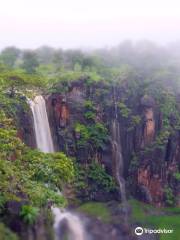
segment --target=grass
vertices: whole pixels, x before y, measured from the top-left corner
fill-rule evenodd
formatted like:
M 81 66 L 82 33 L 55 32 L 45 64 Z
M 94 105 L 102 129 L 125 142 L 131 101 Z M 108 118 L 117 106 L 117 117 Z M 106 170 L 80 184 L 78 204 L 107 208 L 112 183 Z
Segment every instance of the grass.
M 175 240 L 179 239 L 180 233 L 180 214 L 180 208 L 156 208 L 151 206 L 147 204 L 142 203 L 136 200 L 133 199 L 129 201 L 129 202 L 132 208 L 132 220 L 141 224 L 142 226 L 150 228 L 153 227 L 157 229 L 160 228 L 165 229 L 163 228 L 172 229 L 175 231 L 171 234 L 161 234 L 160 236 L 160 240 Z
M 106 204 L 105 203 L 97 202 L 89 202 L 82 204 L 78 209 L 78 210 L 87 214 L 91 216 L 96 217 L 100 219 L 104 222 L 110 222 L 111 220 L 111 215 L 109 210 Z
M 157 208 L 148 204 L 143 203 L 134 199 L 130 199 L 129 203 L 132 208 L 132 213 L 131 222 L 134 223 L 138 223 L 140 227 L 141 226 L 154 229 L 160 229 L 158 228 L 164 229 L 164 228 L 168 229 L 172 229 L 175 231 L 171 234 L 161 234 L 160 236 L 160 240 L 178 240 L 180 235 L 180 208 Z M 104 222 L 107 223 L 111 222 L 112 219 L 110 211 L 106 203 L 96 202 L 89 202 L 82 204 L 78 209 L 78 210 L 91 216 L 96 217 L 100 219 Z
M 180 207 L 178 208 L 179 207 L 175 207 L 173 208 L 167 208 L 165 209 L 167 213 L 172 214 L 180 214 Z
M 180 217 L 177 215 L 173 216 L 175 215 L 168 216 L 167 215 L 163 216 L 149 216 L 147 217 L 147 221 L 148 225 L 151 225 L 157 227 L 155 228 L 159 228 L 163 229 L 164 228 L 168 229 L 172 229 L 175 231 L 171 234 L 162 234 L 160 237 L 161 240 L 175 240 L 179 239 L 180 233 Z

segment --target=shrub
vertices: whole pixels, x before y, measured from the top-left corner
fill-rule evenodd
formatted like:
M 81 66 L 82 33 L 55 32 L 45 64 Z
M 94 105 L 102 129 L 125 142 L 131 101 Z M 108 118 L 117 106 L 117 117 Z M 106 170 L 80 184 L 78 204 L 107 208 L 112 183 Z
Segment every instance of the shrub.
M 17 240 L 19 239 L 15 233 L 14 233 L 6 227 L 5 226 L 3 223 L 0 223 L 0 240 Z
M 112 177 L 108 174 L 107 174 L 105 170 L 100 164 L 96 163 L 93 163 L 89 166 L 88 177 L 90 181 L 92 180 L 94 184 L 97 188 L 98 189 L 102 189 L 107 192 L 109 192 L 115 190 L 116 186 L 115 182 Z
M 172 189 L 170 187 L 166 187 L 164 190 L 165 197 L 165 201 L 168 206 L 173 206 L 174 204 L 175 199 L 174 196 Z
M 105 193 L 106 192 L 107 193 L 115 191 L 117 188 L 116 182 L 115 181 L 106 171 L 100 164 L 94 162 L 86 166 L 80 165 L 76 165 L 76 171 L 75 186 L 77 193 L 79 196 L 83 196 L 83 198 L 90 199 L 96 192 L 101 191 Z
M 131 113 L 131 109 L 126 106 L 123 102 L 119 102 L 118 105 L 120 112 L 120 113 L 124 118 L 128 118 Z
M 178 181 L 180 181 L 180 172 L 177 172 L 173 174 L 174 178 Z
M 133 127 L 139 125 L 141 121 L 141 117 L 139 115 L 135 115 L 131 117 L 131 123 Z
M 89 139 L 91 143 L 94 147 L 94 148 L 101 149 L 103 150 L 108 139 L 108 131 L 106 127 L 101 123 L 97 123 L 93 125 L 90 125 L 88 128 L 90 138 Z
M 88 144 L 89 138 L 90 138 L 90 134 L 88 129 L 85 125 L 78 123 L 75 125 L 75 132 L 80 134 L 80 140 L 79 138 L 77 142 L 78 146 L 79 147 L 83 147 Z
M 73 180 L 74 174 L 74 168 L 72 160 L 63 153 L 48 154 L 40 152 L 37 150 L 33 150 L 23 144 L 21 140 L 16 136 L 17 132 L 13 128 L 11 120 L 8 119 L 4 113 L 0 115 L 0 187 L 0 192 L 4 193 L 0 197 L 0 209 L 2 209 L 5 202 L 9 200 L 14 200 L 19 201 L 24 200 L 24 196 L 29 201 L 32 206 L 40 207 L 46 205 L 50 199 L 59 206 L 63 206 L 67 203 L 63 197 L 56 193 L 58 189 L 62 189 L 62 185 Z
M 88 120 L 90 120 L 94 121 L 96 117 L 96 113 L 95 113 L 91 111 L 88 111 L 84 113 L 84 117 Z
M 39 209 L 31 206 L 29 205 L 24 205 L 21 210 L 20 215 L 25 223 L 30 224 L 30 225 L 34 224 L 36 220 L 39 213 Z
M 0 213 L 3 211 L 5 203 L 6 203 L 6 199 L 0 192 Z
M 105 144 L 108 139 L 108 131 L 106 127 L 101 123 L 92 124 L 87 126 L 77 123 L 75 127 L 75 132 L 80 134 L 80 138 L 77 143 L 79 147 L 88 146 L 89 144 L 93 146 L 96 149 L 104 149 L 104 146 Z
M 86 100 L 84 104 L 85 109 L 91 111 L 95 111 L 96 110 L 95 106 L 94 106 L 92 101 L 88 100 Z
M 95 106 L 94 106 L 92 101 L 88 100 L 87 101 L 86 100 L 84 104 L 85 110 L 84 117 L 88 120 L 95 121 L 96 115 L 96 110 Z

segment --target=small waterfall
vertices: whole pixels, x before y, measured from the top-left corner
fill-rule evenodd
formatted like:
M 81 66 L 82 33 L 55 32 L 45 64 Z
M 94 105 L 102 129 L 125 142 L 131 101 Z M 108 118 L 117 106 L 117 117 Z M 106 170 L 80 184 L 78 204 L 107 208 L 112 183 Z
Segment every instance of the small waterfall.
M 44 98 L 41 96 L 36 96 L 34 100 L 35 101 L 29 100 L 29 103 L 32 111 L 35 133 L 37 148 L 41 151 L 47 153 L 52 153 L 54 152 L 54 148 L 50 129 L 46 108 L 46 104 Z M 58 208 L 52 207 L 52 211 L 55 217 L 54 221 L 55 239 L 57 240 L 61 240 L 65 238 L 62 236 L 61 238 L 61 222 L 62 224 L 64 219 L 67 223 L 67 237 L 69 237 L 64 239 L 70 240 L 85 240 L 84 228 L 79 217 L 72 213 L 66 210 L 62 210 Z
M 54 148 L 51 133 L 48 118 L 47 114 L 45 101 L 43 97 L 41 96 L 36 96 L 34 100 L 35 101 L 30 101 L 30 105 L 33 115 L 34 124 L 36 141 L 37 144 L 37 148 L 43 152 L 50 153 L 54 152 Z
M 62 210 L 58 208 L 52 207 L 52 211 L 54 215 L 55 219 L 54 222 L 55 236 L 55 240 L 60 240 L 65 238 L 66 240 L 65 236 L 69 240 L 85 240 L 85 236 L 84 229 L 81 222 L 79 217 L 75 215 L 68 211 L 62 211 Z M 66 230 L 63 234 L 62 230 L 62 226 L 65 222 L 66 226 Z
M 126 203 L 126 196 L 125 185 L 125 181 L 123 175 L 124 166 L 124 162 L 122 154 L 121 140 L 120 131 L 120 125 L 118 120 L 117 101 L 116 92 L 115 88 L 113 88 L 114 102 L 114 118 L 112 122 L 112 155 L 115 165 L 115 176 L 118 183 L 121 196 L 121 199 L 122 203 Z
M 116 118 L 112 122 L 112 148 L 113 158 L 115 165 L 115 171 L 116 179 L 118 183 L 120 191 L 121 196 L 121 200 L 123 203 L 126 202 L 126 196 L 125 185 L 125 181 L 123 177 L 123 158 L 121 150 L 120 135 L 119 123 Z

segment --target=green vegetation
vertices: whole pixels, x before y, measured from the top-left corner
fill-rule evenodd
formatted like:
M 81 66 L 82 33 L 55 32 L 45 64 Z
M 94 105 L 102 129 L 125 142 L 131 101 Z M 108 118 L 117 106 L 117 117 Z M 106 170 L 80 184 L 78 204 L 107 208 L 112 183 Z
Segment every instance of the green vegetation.
M 166 187 L 164 190 L 165 196 L 165 200 L 167 205 L 169 206 L 173 206 L 174 204 L 174 200 L 175 202 L 173 191 L 170 187 Z
M 174 240 L 178 239 L 180 233 L 179 222 L 179 218 L 180 208 L 156 208 L 150 205 L 146 204 L 143 203 L 133 199 L 132 200 L 128 200 L 132 208 L 132 214 L 133 220 L 142 226 L 150 228 L 153 227 L 157 229 L 160 228 L 164 229 L 164 228 L 168 229 L 172 229 L 175 231 L 171 234 L 164 234 L 160 235 L 160 239 L 163 240 Z
M 24 201 L 28 201 L 28 205 L 23 205 L 19 214 L 25 223 L 30 224 L 34 224 L 38 215 L 39 211 L 38 209 L 48 205 L 49 201 L 63 207 L 67 203 L 63 196 L 58 194 L 57 190 L 62 188 L 64 184 L 73 180 L 74 176 L 74 169 L 72 160 L 62 153 L 47 154 L 28 148 L 17 136 L 17 132 L 15 128 L 16 127 L 12 119 L 8 118 L 3 110 L 0 111 L 0 188 L 1 195 L 0 196 L 0 212 L 2 217 L 6 212 L 5 206 L 7 202 L 13 200 L 19 202 Z M 1 229 L 3 235 L 3 231 L 10 237 L 6 239 L 16 239 L 14 235 L 11 236 L 9 232 L 5 228 Z
M 10 201 L 25 202 L 18 216 L 27 224 L 32 225 L 36 222 L 39 213 L 52 203 L 64 208 L 68 201 L 58 193 L 67 183 L 71 184 L 80 200 L 93 200 L 98 193 L 107 194 L 115 193 L 117 189 L 116 182 L 101 163 L 107 161 L 110 167 L 111 159 L 102 159 L 105 152 L 112 153 L 108 148 L 111 144 L 110 129 L 111 114 L 114 115 L 114 100 L 117 100 L 118 116 L 127 134 L 122 143 L 127 146 L 127 141 L 133 137 L 133 142 L 129 148 L 136 152 L 130 153 L 132 156 L 127 176 L 130 188 L 136 189 L 136 174 L 144 155 L 147 155 L 147 161 L 152 154 L 151 169 L 158 168 L 160 164 L 166 167 L 163 157 L 156 159 L 156 152 L 166 154 L 166 161 L 168 166 L 168 154 L 164 150 L 171 141 L 171 137 L 176 137 L 180 128 L 179 93 L 179 78 L 180 74 L 177 56 L 174 58 L 165 51 L 166 55 L 161 54 L 163 50 L 149 43 L 141 43 L 141 51 L 128 41 L 113 49 L 103 49 L 90 52 L 85 52 L 78 50 L 71 50 L 53 49 L 49 47 L 42 47 L 32 51 L 22 50 L 13 47 L 9 47 L 3 50 L 0 55 L 0 197 L 0 221 L 4 221 L 7 213 L 6 204 Z M 80 115 L 75 124 L 64 129 L 57 130 L 60 136 L 59 131 L 68 133 L 70 127 L 74 139 L 70 139 L 72 146 L 71 152 L 75 159 L 75 165 L 71 159 L 63 153 L 46 154 L 28 147 L 23 142 L 18 136 L 21 125 L 19 114 L 30 111 L 26 99 L 42 93 L 48 94 L 57 93 L 71 98 L 71 94 L 76 94 L 78 104 L 82 107 Z M 173 239 L 177 239 L 179 234 L 178 225 L 178 219 L 179 209 L 172 208 L 176 200 L 171 184 L 167 182 L 167 186 L 164 190 L 165 202 L 171 208 L 157 209 L 133 200 L 129 201 L 133 209 L 133 216 L 134 220 L 141 223 L 145 226 L 166 227 L 169 221 L 175 230 L 175 234 L 167 236 Z M 152 104 L 157 128 L 155 141 L 143 148 L 137 146 L 141 144 L 136 142 L 136 136 L 142 138 L 142 131 L 145 122 L 144 115 L 145 108 L 151 108 Z M 94 203 L 90 202 L 82 205 L 79 209 L 106 222 L 111 220 L 109 211 L 105 203 Z M 0 239 L 16 240 L 17 239 L 4 224 L 0 223 Z M 179 171 L 168 175 L 176 184 L 180 179 Z M 79 152 L 84 152 L 84 158 L 81 162 L 78 157 Z M 113 99 L 112 93 L 113 87 L 116 91 L 117 99 Z M 69 140 L 65 139 L 64 143 L 66 149 Z M 154 105 L 149 101 L 149 99 L 153 99 Z M 144 105 L 141 103 L 144 97 Z
M 19 239 L 16 234 L 12 233 L 3 223 L 0 223 L 0 240 L 19 240 Z
M 139 125 L 141 121 L 141 117 L 138 115 L 133 115 L 131 118 L 131 123 L 133 127 Z
M 123 102 L 119 102 L 118 104 L 119 110 L 120 108 L 120 113 L 124 118 L 128 118 L 131 113 L 131 109 L 128 108 Z
M 75 132 L 79 134 L 80 134 L 80 138 L 77 143 L 79 147 L 89 146 L 89 145 L 93 147 L 93 148 L 97 150 L 100 149 L 104 149 L 105 144 L 108 140 L 108 131 L 106 127 L 101 123 L 97 122 L 98 123 L 88 125 L 86 126 L 82 124 L 78 123 L 75 126 Z
M 178 109 L 176 98 L 176 97 L 172 92 L 166 91 L 162 91 L 160 97 L 162 98 L 158 99 L 161 111 L 162 111 L 163 115 L 163 126 L 165 129 L 169 129 L 171 126 L 171 118 L 173 118 L 174 119 L 173 128 L 179 128 L 180 120 L 180 115 Z
M 23 54 L 23 62 L 21 66 L 27 73 L 31 74 L 36 72 L 36 68 L 39 66 L 39 62 L 36 56 L 36 53 L 32 51 L 25 51 Z
M 110 212 L 107 207 L 105 203 L 95 202 L 89 202 L 82 204 L 78 209 L 78 210 L 83 212 L 89 215 L 100 219 L 104 222 L 110 222 L 111 220 L 111 216 Z
M 75 132 L 79 134 L 80 134 L 80 140 L 79 138 L 77 143 L 79 147 L 83 147 L 87 145 L 90 138 L 90 134 L 87 127 L 85 125 L 78 123 L 75 125 Z
M 11 67 L 12 68 L 15 64 L 16 60 L 19 56 L 20 54 L 20 50 L 14 47 L 8 47 L 4 49 L 3 49 L 1 53 L 0 59 L 3 63 L 9 67 Z
M 175 172 L 177 173 L 173 173 L 175 174 L 173 175 L 176 180 L 179 181 L 180 181 L 180 172 Z
M 95 106 L 94 106 L 92 101 L 88 100 L 84 102 L 85 111 L 84 116 L 86 120 L 89 120 L 94 122 L 96 117 L 96 110 Z
M 48 200 L 47 196 L 51 197 L 59 203 L 62 202 L 62 197 L 56 196 L 57 194 L 44 185 L 45 183 L 57 187 L 61 188 L 63 182 L 67 182 L 73 178 L 73 165 L 70 159 L 66 157 L 63 153 L 47 154 L 42 153 L 35 150 L 31 150 L 24 145 L 21 141 L 16 135 L 16 132 L 10 125 L 7 130 L 5 124 L 9 124 L 9 119 L 4 119 L 4 114 L 1 114 L 3 127 L 4 128 L 0 128 L 0 151 L 1 149 L 0 158 L 0 173 L 1 179 L 0 188 L 4 195 L 5 199 L 19 199 L 18 194 L 19 190 L 21 192 L 27 193 L 32 202 L 38 205 L 45 204 Z M 21 185 L 17 184 L 21 181 Z M 10 159 L 14 159 L 13 161 Z
M 96 187 L 96 191 L 98 191 L 98 189 L 102 189 L 108 192 L 112 191 L 116 189 L 116 185 L 115 182 L 111 176 L 107 174 L 105 170 L 101 165 L 96 163 L 92 163 L 89 167 L 89 171 L 88 176 L 89 180 L 91 180 L 96 184 L 95 189 Z
M 39 209 L 31 206 L 29 205 L 24 205 L 21 210 L 20 215 L 23 219 L 24 222 L 28 224 L 32 224 L 35 223 L 37 217 L 39 213 Z
M 82 165 L 78 164 L 76 167 L 75 176 L 76 174 L 75 181 L 75 187 L 78 195 L 85 199 L 90 200 L 94 198 L 94 195 L 100 191 L 107 193 L 113 192 L 117 190 L 117 186 L 114 179 L 110 176 L 100 164 L 93 162 L 91 164 L 87 165 Z
M 46 79 L 36 74 L 30 75 L 21 69 L 5 69 L 2 71 L 0 71 L 0 82 L 1 84 L 0 89 L 4 91 L 5 92 L 9 91 L 9 93 L 10 97 L 14 97 L 16 93 L 21 93 L 21 97 L 23 94 L 27 94 L 28 87 L 29 89 L 45 87 L 46 85 Z
M 135 223 L 143 227 L 155 229 L 161 228 L 162 229 L 166 228 L 167 229 L 172 229 L 175 231 L 171 234 L 164 234 L 160 235 L 160 239 L 163 240 L 165 239 L 170 240 L 177 240 L 180 232 L 179 225 L 179 218 L 180 208 L 157 208 L 147 204 L 141 202 L 134 199 L 132 199 L 128 201 L 130 205 L 132 208 L 132 215 L 130 219 L 131 223 Z M 112 221 L 111 213 L 106 203 L 96 202 L 87 202 L 83 204 L 78 208 L 78 211 L 81 211 L 91 216 L 98 218 L 107 223 Z
M 87 110 L 92 111 L 96 111 L 96 109 L 92 101 L 88 100 L 86 100 L 84 104 L 84 106 Z
M 127 106 L 124 102 L 119 102 L 118 105 L 118 107 L 120 115 L 121 116 L 126 119 L 127 129 L 127 131 L 131 131 L 132 130 L 141 123 L 141 116 L 137 115 L 138 114 L 134 115 L 133 112 L 133 110 Z
M 94 121 L 96 116 L 96 113 L 95 113 L 91 111 L 86 111 L 84 115 L 87 120 L 91 120 Z
M 39 213 L 39 209 L 47 205 L 49 201 L 62 207 L 66 205 L 67 203 L 65 198 L 57 193 L 57 189 L 62 189 L 63 185 L 71 181 L 74 177 L 74 169 L 72 161 L 64 153 L 45 154 L 35 150 L 33 150 L 28 147 L 17 137 L 18 113 L 19 107 L 25 110 L 27 109 L 27 105 L 16 93 L 16 96 L 10 97 L 6 94 L 0 93 L 1 102 L 0 117 L 0 193 L 0 212 L 2 218 L 6 213 L 6 203 L 13 200 L 19 202 L 24 201 L 28 201 L 28 205 L 23 205 L 19 215 L 26 224 L 34 225 Z M 0 224 L 0 239 L 14 240 L 18 239 L 15 235 L 8 230 L 3 224 Z

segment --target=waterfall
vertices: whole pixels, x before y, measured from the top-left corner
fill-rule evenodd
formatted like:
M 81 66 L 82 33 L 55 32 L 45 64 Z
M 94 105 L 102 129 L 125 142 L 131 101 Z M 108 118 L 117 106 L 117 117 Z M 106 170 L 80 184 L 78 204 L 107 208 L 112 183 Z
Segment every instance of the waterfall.
M 43 152 L 50 153 L 54 152 L 54 148 L 51 133 L 48 118 L 46 108 L 46 104 L 44 98 L 41 96 L 36 96 L 34 100 L 35 101 L 30 101 L 30 105 L 33 115 L 34 124 L 36 141 L 37 145 L 37 148 Z
M 37 148 L 41 151 L 47 153 L 52 153 L 54 152 L 54 148 L 50 129 L 46 108 L 46 104 L 44 98 L 41 96 L 36 96 L 34 100 L 35 101 L 29 100 L 29 103 L 32 111 L 35 133 Z M 54 215 L 54 223 L 55 239 L 58 240 L 64 239 L 63 236 L 61 238 L 61 227 L 63 223 L 64 219 L 67 223 L 67 237 L 69 238 L 65 238 L 66 239 L 71 240 L 85 240 L 85 237 L 83 225 L 81 222 L 80 218 L 74 214 L 66 210 L 62 210 L 58 208 L 52 207 L 52 211 Z
M 121 200 L 123 203 L 126 202 L 126 196 L 125 185 L 125 181 L 123 177 L 123 158 L 121 148 L 120 136 L 120 132 L 119 123 L 116 118 L 112 121 L 112 148 L 113 158 L 115 165 L 115 176 L 118 183 L 121 196 Z
M 58 208 L 52 207 L 52 211 L 54 215 L 55 218 L 54 222 L 55 236 L 55 240 L 65 239 L 72 240 L 85 240 L 85 236 L 84 229 L 81 222 L 79 217 L 74 214 L 71 213 L 71 212 L 64 210 L 64 211 Z M 65 224 L 65 232 L 62 231 L 62 226 L 65 222 L 66 226 Z
M 114 106 L 114 118 L 112 122 L 112 154 L 113 160 L 115 164 L 115 176 L 118 183 L 121 196 L 121 199 L 122 203 L 126 203 L 126 196 L 125 185 L 125 181 L 123 175 L 124 166 L 124 162 L 122 154 L 121 140 L 120 131 L 120 125 L 118 120 L 117 101 L 116 90 L 117 89 L 113 88 Z

